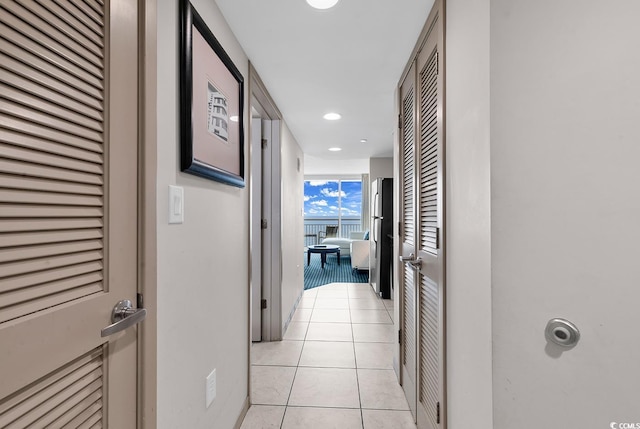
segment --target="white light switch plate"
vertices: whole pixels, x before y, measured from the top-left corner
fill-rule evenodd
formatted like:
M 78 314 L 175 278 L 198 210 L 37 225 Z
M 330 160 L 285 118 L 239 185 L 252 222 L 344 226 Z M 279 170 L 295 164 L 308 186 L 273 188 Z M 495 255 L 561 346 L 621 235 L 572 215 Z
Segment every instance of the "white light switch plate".
M 184 190 L 182 187 L 174 186 L 169 185 L 169 224 L 180 224 L 184 222 Z
M 214 400 L 216 396 L 216 369 L 214 369 L 208 376 L 206 379 L 206 403 L 207 409 Z

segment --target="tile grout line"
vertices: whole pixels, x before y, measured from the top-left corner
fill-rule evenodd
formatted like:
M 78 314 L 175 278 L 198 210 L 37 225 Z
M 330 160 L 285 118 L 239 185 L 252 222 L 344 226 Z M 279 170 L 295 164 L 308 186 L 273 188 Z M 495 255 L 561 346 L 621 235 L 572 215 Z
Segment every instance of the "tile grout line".
M 282 429 L 289 405 L 289 401 L 290 401 L 293 388 L 296 378 L 298 370 L 300 366 L 301 357 L 305 347 L 306 339 L 315 307 L 315 305 L 317 298 L 317 293 L 316 293 L 313 300 L 313 305 L 309 319 L 303 340 L 302 341 L 302 346 L 295 369 L 295 370 L 287 400 L 285 404 L 284 411 L 280 425 L 280 429 Z
M 284 422 L 284 415 L 286 415 L 287 410 L 289 407 L 289 401 L 290 401 L 293 388 L 297 375 L 299 369 L 302 356 L 303 352 L 304 352 L 307 340 L 307 337 L 314 311 L 316 310 L 315 306 L 317 302 L 317 291 L 314 297 L 312 309 L 307 326 L 307 329 L 303 341 L 303 345 L 298 360 L 291 387 L 290 393 L 287 399 L 287 402 L 285 406 L 285 412 L 283 416 L 283 420 L 282 425 Z
M 350 324 L 352 336 L 352 344 L 354 356 L 354 360 L 356 380 L 356 385 L 358 393 L 358 397 L 360 408 L 359 406 L 360 414 L 360 420 L 362 428 L 364 429 L 364 420 L 362 406 L 362 400 L 361 396 L 359 379 L 358 370 L 358 361 L 356 352 L 355 347 L 355 336 L 353 330 L 353 321 L 351 315 L 351 309 L 349 288 L 347 286 L 347 294 L 349 301 L 349 311 L 351 323 Z

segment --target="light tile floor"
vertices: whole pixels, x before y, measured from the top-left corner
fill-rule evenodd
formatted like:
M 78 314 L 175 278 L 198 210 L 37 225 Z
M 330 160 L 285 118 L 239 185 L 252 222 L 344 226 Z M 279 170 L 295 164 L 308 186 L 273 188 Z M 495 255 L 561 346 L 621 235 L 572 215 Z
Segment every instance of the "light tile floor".
M 241 428 L 310 429 L 416 429 L 403 393 L 392 367 L 393 349 L 397 335 L 393 325 L 393 301 L 379 299 L 368 284 L 335 283 L 305 291 L 282 342 L 254 343 L 252 350 L 252 405 L 247 414 Z

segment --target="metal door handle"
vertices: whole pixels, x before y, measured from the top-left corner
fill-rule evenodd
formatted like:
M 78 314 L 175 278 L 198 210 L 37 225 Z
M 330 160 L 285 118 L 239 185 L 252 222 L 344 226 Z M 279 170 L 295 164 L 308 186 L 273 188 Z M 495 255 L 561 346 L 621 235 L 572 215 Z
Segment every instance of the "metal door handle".
M 422 259 L 421 258 L 417 258 L 413 260 L 408 262 L 410 264 L 411 268 L 416 269 L 414 270 L 419 271 L 421 267 L 422 263 Z
M 409 263 L 414 260 L 415 256 L 412 252 L 409 256 L 403 256 L 401 255 L 399 259 L 400 259 L 400 262 L 405 263 Z
M 400 261 L 403 263 L 407 263 L 411 266 L 410 267 L 418 271 L 420 270 L 422 262 L 422 258 L 415 258 L 415 256 L 412 252 L 408 257 L 402 256 L 400 256 Z
M 112 312 L 112 319 L 111 317 L 112 324 L 106 327 L 101 330 L 101 337 L 105 337 L 126 329 L 144 320 L 147 314 L 147 310 L 143 308 L 136 309 L 132 307 L 132 302 L 129 300 L 122 300 L 117 303 Z

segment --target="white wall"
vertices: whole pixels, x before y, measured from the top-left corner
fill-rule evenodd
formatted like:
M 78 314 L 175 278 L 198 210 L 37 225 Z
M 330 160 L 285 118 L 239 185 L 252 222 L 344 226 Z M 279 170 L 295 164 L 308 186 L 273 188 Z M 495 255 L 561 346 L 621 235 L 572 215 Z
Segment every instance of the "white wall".
M 364 174 L 369 172 L 369 160 L 365 158 L 361 159 L 355 159 L 345 160 L 320 158 L 311 156 L 305 154 L 304 159 L 305 170 L 304 175 L 357 175 Z
M 446 235 L 447 251 L 446 268 L 447 378 L 448 422 L 450 429 L 479 428 L 492 429 L 491 282 L 490 178 L 489 79 L 489 0 L 447 0 L 446 9 Z
M 303 253 L 304 251 L 303 200 L 304 163 L 302 151 L 284 121 L 281 130 L 281 151 L 282 227 L 282 318 L 283 334 L 303 289 L 304 281 Z M 298 171 L 298 161 L 300 166 Z
M 158 385 L 157 422 L 160 429 L 188 428 L 192 429 L 231 428 L 240 414 L 248 393 L 249 296 L 248 281 L 249 229 L 249 191 L 179 172 L 178 51 L 178 0 L 158 1 L 158 217 L 157 234 L 158 256 Z M 228 28 L 214 2 L 205 0 L 191 0 L 246 80 L 248 76 L 248 59 Z M 168 185 L 184 186 L 185 206 L 185 222 L 180 225 L 168 225 Z M 217 371 L 217 398 L 208 410 L 205 406 L 205 378 L 215 367 Z M 249 123 L 245 111 L 245 124 Z
M 640 2 L 628 0 L 586 2 L 579 0 L 553 1 L 491 0 L 491 129 L 493 320 L 494 364 L 493 391 L 495 428 L 609 428 L 612 422 L 640 422 L 640 344 L 638 330 L 640 323 L 640 265 L 638 261 L 640 237 L 640 25 Z M 580 343 L 568 352 L 546 343 L 544 333 L 546 322 L 553 317 L 564 317 L 574 322 L 582 332 Z
M 394 162 L 392 156 L 387 158 L 369 158 L 369 168 L 370 180 L 372 181 L 378 178 L 393 178 Z

